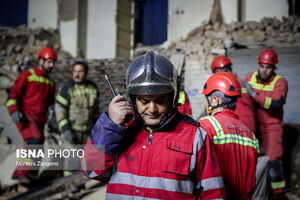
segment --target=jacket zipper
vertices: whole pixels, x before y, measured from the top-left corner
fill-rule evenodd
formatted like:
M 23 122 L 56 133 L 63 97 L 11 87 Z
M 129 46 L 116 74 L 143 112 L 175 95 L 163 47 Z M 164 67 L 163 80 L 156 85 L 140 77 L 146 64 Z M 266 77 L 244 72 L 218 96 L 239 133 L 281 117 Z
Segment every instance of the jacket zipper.
M 153 131 L 152 130 L 149 132 L 148 143 L 148 144 L 152 144 L 153 135 Z
M 148 144 L 152 144 L 153 135 L 153 131 L 150 127 L 146 127 L 146 128 L 149 132 L 148 140 Z

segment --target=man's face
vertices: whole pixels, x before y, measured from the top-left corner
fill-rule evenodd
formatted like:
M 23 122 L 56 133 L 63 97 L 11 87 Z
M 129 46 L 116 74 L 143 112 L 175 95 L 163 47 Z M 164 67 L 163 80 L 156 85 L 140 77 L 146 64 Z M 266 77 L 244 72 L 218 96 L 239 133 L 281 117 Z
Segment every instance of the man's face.
M 138 95 L 136 98 L 136 102 L 137 108 L 139 113 L 143 119 L 146 125 L 151 126 L 158 126 L 161 121 L 168 111 L 168 102 L 169 104 L 168 94 L 162 94 L 160 95 Z
M 258 71 L 260 79 L 264 81 L 266 81 L 273 75 L 275 68 L 275 66 L 267 64 L 259 63 L 259 67 Z
M 85 81 L 87 76 L 87 74 L 84 69 L 84 66 L 80 65 L 81 64 L 76 64 L 73 68 L 73 80 L 77 83 L 81 83 Z
M 43 70 L 46 74 L 49 74 L 52 70 L 54 68 L 55 64 L 56 61 L 51 59 L 45 59 L 47 60 L 41 59 L 40 58 L 39 63 L 40 65 Z

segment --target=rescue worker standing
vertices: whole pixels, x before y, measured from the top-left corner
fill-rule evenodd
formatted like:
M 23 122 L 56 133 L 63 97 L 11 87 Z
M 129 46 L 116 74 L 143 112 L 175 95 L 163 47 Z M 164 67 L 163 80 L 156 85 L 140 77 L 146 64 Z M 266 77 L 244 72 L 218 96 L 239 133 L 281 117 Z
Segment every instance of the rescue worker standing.
M 38 57 L 39 59 L 39 66 L 30 69 L 22 72 L 21 73 L 13 85 L 7 105 L 10 114 L 13 122 L 15 122 L 21 134 L 26 146 L 38 144 L 43 144 L 44 138 L 43 130 L 47 119 L 48 108 L 54 104 L 55 86 L 53 80 L 48 75 L 55 66 L 56 58 L 56 54 L 52 48 L 46 47 L 41 50 Z M 28 183 L 31 181 L 29 177 L 30 167 L 18 166 L 13 174 L 12 178 L 24 183 Z
M 213 61 L 211 65 L 211 67 L 212 73 L 223 72 L 227 72 L 232 74 L 238 81 L 241 87 L 242 96 L 238 100 L 236 104 L 236 106 L 235 113 L 239 116 L 239 120 L 243 122 L 253 133 L 256 133 L 256 114 L 254 106 L 254 101 L 250 96 L 248 93 L 246 88 L 243 83 L 243 80 L 238 77 L 237 74 L 233 74 L 232 67 L 232 63 L 229 58 L 228 58 L 224 56 L 217 56 Z
M 57 95 L 55 105 L 55 112 L 58 125 L 63 134 L 64 141 L 71 144 L 84 144 L 88 141 L 91 129 L 97 118 L 99 102 L 98 100 L 99 94 L 97 87 L 91 80 L 87 80 L 88 66 L 86 62 L 78 61 L 73 64 L 72 69 L 72 73 L 73 79 L 68 81 L 61 89 Z
M 256 186 L 255 181 L 255 174 L 259 148 L 258 141 L 255 137 L 254 133 L 251 132 L 244 123 L 238 120 L 238 116 L 234 111 L 237 100 L 241 95 L 241 90 L 239 84 L 233 75 L 225 72 L 220 72 L 211 76 L 206 82 L 202 93 L 204 94 L 206 98 L 205 105 L 210 116 L 200 119 L 200 124 L 207 132 L 208 136 L 213 142 L 220 165 L 223 177 L 224 177 L 227 199 L 251 199 Z
M 273 193 L 277 194 L 283 190 L 285 186 L 285 181 L 282 168 L 282 162 L 283 148 L 282 144 L 283 126 L 283 106 L 285 103 L 288 90 L 288 85 L 286 80 L 281 76 L 275 73 L 276 66 L 275 65 L 278 61 L 277 55 L 275 51 L 271 49 L 265 49 L 260 55 L 258 60 L 259 66 L 257 72 L 249 73 L 245 80 L 249 83 L 245 83 L 249 94 L 255 101 L 257 105 L 257 117 L 259 124 L 260 136 L 264 151 L 264 154 L 270 157 L 269 166 L 269 171 Z
M 83 172 L 87 177 L 99 180 L 109 180 L 105 199 L 130 199 L 135 198 L 151 199 L 221 199 L 225 197 L 223 182 L 216 155 L 206 132 L 192 118 L 180 114 L 177 110 L 177 73 L 170 61 L 165 57 L 150 51 L 135 60 L 129 67 L 126 76 L 126 90 L 132 103 L 127 102 L 125 97 L 119 95 L 113 98 L 109 105 L 108 112 L 104 112 L 100 117 L 94 127 L 91 134 L 91 140 L 87 143 L 81 163 Z M 130 120 L 126 121 L 130 115 L 135 115 Z

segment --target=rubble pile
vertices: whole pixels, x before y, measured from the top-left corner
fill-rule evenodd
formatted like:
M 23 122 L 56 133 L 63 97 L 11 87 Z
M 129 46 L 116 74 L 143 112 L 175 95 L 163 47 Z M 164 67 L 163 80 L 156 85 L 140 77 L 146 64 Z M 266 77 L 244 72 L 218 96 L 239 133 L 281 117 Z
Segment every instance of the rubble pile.
M 171 42 L 168 48 L 168 51 L 162 48 L 157 48 L 158 51 L 168 56 L 175 52 L 181 51 L 187 55 L 197 55 L 205 66 L 209 67 L 214 55 L 224 55 L 226 49 L 239 48 L 258 48 L 268 47 L 272 48 L 279 47 L 283 47 L 300 46 L 300 18 L 297 16 L 290 16 L 288 17 L 283 17 L 281 20 L 276 17 L 270 18 L 265 17 L 260 22 L 254 21 L 249 21 L 244 23 L 240 22 L 233 22 L 229 24 L 217 23 L 212 23 L 208 21 L 203 21 L 201 26 L 191 31 L 185 39 L 181 38 L 176 41 Z
M 192 112 L 196 111 L 198 113 L 192 113 L 193 118 L 198 119 L 203 115 L 204 109 L 202 95 L 198 92 L 203 88 L 204 82 L 211 74 L 210 66 L 213 59 L 218 55 L 226 55 L 228 51 L 239 48 L 276 48 L 283 47 L 300 46 L 300 18 L 297 16 L 290 16 L 288 17 L 283 17 L 280 21 L 277 17 L 269 18 L 263 18 L 260 22 L 254 21 L 249 21 L 244 23 L 240 22 L 233 22 L 230 24 L 226 24 L 218 22 L 203 21 L 201 26 L 196 28 L 190 32 L 186 38 L 180 38 L 177 40 L 170 43 L 168 48 L 164 48 L 165 44 L 160 46 L 142 47 L 137 48 L 135 52 L 136 56 L 143 54 L 149 49 L 153 49 L 162 54 L 170 58 L 175 54 L 183 54 L 185 58 L 183 72 L 181 76 L 184 81 L 184 88 L 187 92 L 191 100 Z
M 40 50 L 47 46 L 52 46 L 57 53 L 57 61 L 56 66 L 50 76 L 54 79 L 57 89 L 61 88 L 63 84 L 67 81 L 67 78 L 71 78 L 71 65 L 77 60 L 82 60 L 82 59 L 73 57 L 68 53 L 60 49 L 60 38 L 58 30 L 50 29 L 44 29 L 40 28 L 36 29 L 30 29 L 23 26 L 15 28 L 0 27 L 0 93 L 4 95 L 0 95 L 0 105 L 4 105 L 8 96 L 7 92 L 12 86 L 20 71 L 37 65 L 37 57 Z M 130 63 L 130 58 L 121 58 L 119 59 L 113 59 L 91 60 L 87 61 L 89 65 L 89 79 L 96 83 L 100 91 L 100 106 L 101 110 L 105 110 L 111 97 L 111 92 L 106 83 L 104 78 L 104 74 L 107 73 L 113 85 L 117 91 L 124 93 L 122 77 L 123 78 Z
M 41 48 L 48 46 L 48 45 L 53 46 L 54 49 L 57 50 L 59 49 L 59 44 L 60 38 L 58 30 L 54 29 L 50 29 L 46 30 L 41 28 L 35 29 L 31 29 L 27 28 L 23 25 L 15 28 L 0 27 L 0 36 L 1 34 L 0 41 L 1 39 L 0 46 L 0 66 L 7 65 L 13 68 L 13 72 L 17 72 L 17 65 L 23 65 L 29 60 L 36 58 Z

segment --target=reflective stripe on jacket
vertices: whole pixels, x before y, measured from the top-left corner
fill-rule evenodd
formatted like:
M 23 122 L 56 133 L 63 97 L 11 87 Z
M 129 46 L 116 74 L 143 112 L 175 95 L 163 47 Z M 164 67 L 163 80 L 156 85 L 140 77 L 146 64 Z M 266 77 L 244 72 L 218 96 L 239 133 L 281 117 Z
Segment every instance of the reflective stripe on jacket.
M 151 199 L 193 199 L 199 194 L 200 184 L 203 188 L 202 199 L 223 199 L 225 196 L 223 181 L 217 159 L 212 144 L 204 130 L 182 119 L 191 119 L 180 114 L 174 115 L 172 119 L 167 121 L 163 127 L 157 130 L 146 129 L 141 127 L 134 119 L 129 123 L 127 127 L 114 124 L 109 118 L 106 113 L 103 113 L 92 130 L 91 139 L 86 145 L 84 157 L 82 160 L 82 169 L 86 176 L 99 180 L 110 180 L 107 189 L 106 199 L 131 199 L 136 198 Z M 98 145 L 103 146 L 103 148 L 98 148 Z M 203 168 L 201 167 L 204 159 Z
M 222 173 L 224 177 L 225 183 L 227 183 L 229 187 L 239 199 L 251 199 L 255 188 L 255 174 L 257 159 L 259 151 L 259 146 L 258 141 L 255 136 L 242 122 L 238 120 L 238 116 L 231 110 L 225 109 L 224 110 L 214 113 L 213 116 L 205 117 L 200 120 L 200 125 L 206 130 L 209 137 L 210 137 L 214 144 L 219 161 Z M 233 197 L 228 196 L 228 199 L 233 199 Z
M 54 83 L 51 78 L 45 76 L 43 71 L 38 67 L 34 67 L 34 68 L 24 71 L 21 73 L 13 85 L 7 105 L 9 112 L 11 113 L 19 109 L 22 112 L 28 112 L 35 115 L 47 115 L 48 107 L 54 104 L 54 100 L 55 88 Z
M 190 115 L 190 116 L 192 115 L 191 106 L 189 99 L 186 92 L 185 91 L 181 91 L 179 92 L 178 105 L 179 103 L 178 107 L 178 111 L 183 114 L 186 115 Z

